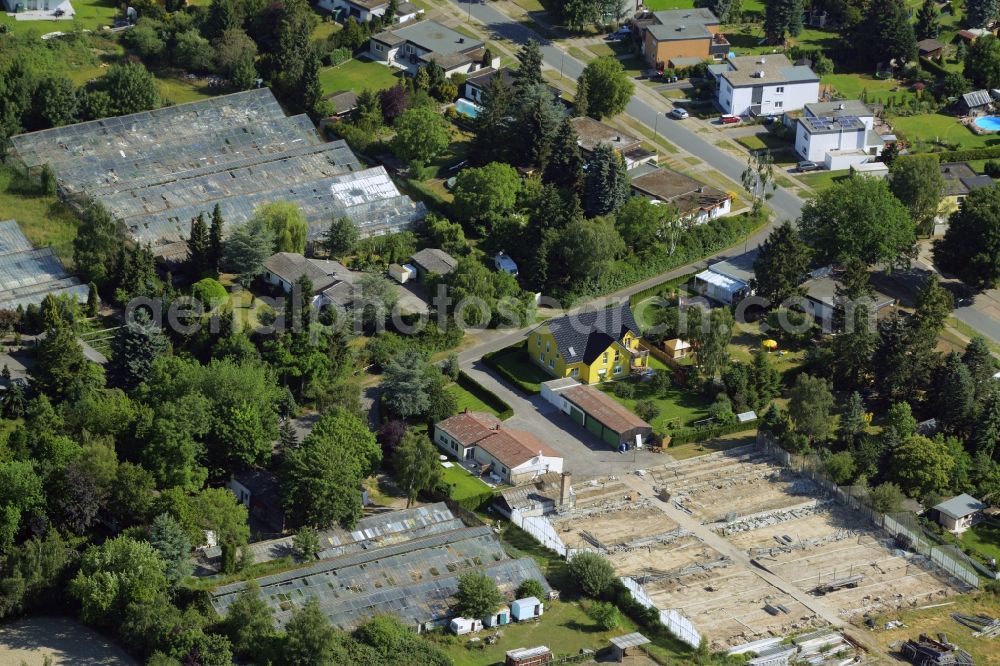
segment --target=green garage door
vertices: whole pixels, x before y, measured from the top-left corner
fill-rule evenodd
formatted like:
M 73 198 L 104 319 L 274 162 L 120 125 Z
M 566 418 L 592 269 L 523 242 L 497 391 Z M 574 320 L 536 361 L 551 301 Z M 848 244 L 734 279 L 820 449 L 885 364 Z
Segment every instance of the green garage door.
M 582 426 L 584 423 L 584 413 L 580 410 L 574 406 L 570 406 L 570 415 L 573 420 Z
M 617 433 L 609 429 L 605 428 L 603 434 L 603 440 L 613 447 L 617 448 L 620 442 L 620 437 Z
M 594 434 L 599 437 L 601 437 L 603 432 L 603 425 L 598 421 L 592 418 L 586 418 L 586 428 Z

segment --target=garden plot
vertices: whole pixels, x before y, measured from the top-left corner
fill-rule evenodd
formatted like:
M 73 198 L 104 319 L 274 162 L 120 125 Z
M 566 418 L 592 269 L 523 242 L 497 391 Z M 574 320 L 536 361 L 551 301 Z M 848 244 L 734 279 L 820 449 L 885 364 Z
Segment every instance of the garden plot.
M 727 536 L 730 541 L 747 550 L 761 566 L 805 591 L 822 596 L 823 603 L 834 609 L 845 619 L 854 619 L 867 613 L 879 613 L 892 609 L 925 605 L 961 591 L 958 583 L 926 562 L 926 558 L 896 549 L 889 539 L 868 528 L 862 519 L 839 507 L 816 512 L 778 524 Z M 819 595 L 814 591 L 820 586 L 845 579 L 856 579 L 854 584 Z
M 669 539 L 675 536 L 679 525 L 661 511 L 647 502 L 639 502 L 606 508 L 579 509 L 568 515 L 552 520 L 553 526 L 568 548 L 597 548 L 611 552 L 641 548 L 646 549 L 661 539 Z
M 725 452 L 708 457 L 691 459 L 668 465 L 652 472 L 656 484 L 670 496 L 671 501 L 704 523 L 722 523 L 776 511 L 812 507 L 819 495 L 814 484 L 777 464 L 757 451 L 744 451 L 730 456 Z

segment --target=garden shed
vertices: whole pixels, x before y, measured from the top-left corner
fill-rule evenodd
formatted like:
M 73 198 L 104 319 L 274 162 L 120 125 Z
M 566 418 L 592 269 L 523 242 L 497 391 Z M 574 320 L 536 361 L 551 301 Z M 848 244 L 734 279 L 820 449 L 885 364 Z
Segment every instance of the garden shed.
M 511 615 L 515 620 L 520 621 L 535 619 L 543 615 L 544 609 L 542 602 L 535 597 L 528 597 L 516 600 L 511 605 Z

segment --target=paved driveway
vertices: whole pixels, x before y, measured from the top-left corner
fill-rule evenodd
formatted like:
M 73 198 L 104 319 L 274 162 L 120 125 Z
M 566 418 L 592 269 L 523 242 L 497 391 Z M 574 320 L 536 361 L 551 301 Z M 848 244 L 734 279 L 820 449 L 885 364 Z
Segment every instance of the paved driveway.
M 515 414 L 504 423 L 510 427 L 530 432 L 557 451 L 564 459 L 564 470 L 573 473 L 574 482 L 612 475 L 623 475 L 635 470 L 664 464 L 673 460 L 665 454 L 656 454 L 643 450 L 620 454 L 544 400 L 540 395 L 526 396 L 510 388 L 490 369 L 480 363 L 476 363 L 462 367 L 468 375 L 509 404 Z

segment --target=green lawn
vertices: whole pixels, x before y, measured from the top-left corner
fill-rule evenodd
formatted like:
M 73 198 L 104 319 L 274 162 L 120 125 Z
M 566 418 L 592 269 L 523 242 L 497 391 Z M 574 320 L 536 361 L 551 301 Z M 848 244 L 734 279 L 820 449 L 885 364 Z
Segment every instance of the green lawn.
M 773 150 L 781 150 L 790 148 L 791 144 L 787 141 L 780 138 L 764 130 L 756 134 L 737 138 L 736 142 L 753 151 L 766 149 Z
M 977 551 L 987 558 L 994 558 L 1000 560 L 1000 523 L 992 522 L 982 522 L 963 533 L 960 539 L 963 545 Z
M 39 194 L 35 185 L 27 181 L 10 167 L 0 165 L 0 217 L 16 219 L 28 239 L 37 247 L 52 246 L 65 264 L 70 267 L 72 260 L 72 242 L 77 233 L 78 219 L 70 210 L 54 196 Z
M 828 171 L 824 170 L 815 172 L 795 175 L 799 180 L 817 192 L 820 192 L 832 186 L 833 184 L 849 177 L 849 170 Z
M 320 80 L 324 93 L 331 94 L 338 91 L 349 90 L 360 92 L 366 89 L 372 89 L 379 90 L 394 86 L 398 81 L 395 70 L 384 64 L 372 61 L 353 59 L 335 67 L 325 68 L 320 73 Z
M 740 55 L 766 54 L 775 52 L 775 46 L 763 43 L 764 36 L 761 24 L 729 24 L 721 26 L 721 31 L 726 37 L 734 50 Z M 790 38 L 790 42 L 806 48 L 816 48 L 826 50 L 834 47 L 839 39 L 837 32 L 810 29 L 804 29 L 797 38 Z
M 112 0 L 73 0 L 72 5 L 75 11 L 75 17 L 71 20 L 16 21 L 15 17 L 0 12 L 0 23 L 10 24 L 12 33 L 40 35 L 55 31 L 68 32 L 79 30 L 87 30 L 98 31 L 101 27 L 113 25 L 115 16 L 118 14 L 117 3 Z
M 869 102 L 885 102 L 889 97 L 893 97 L 897 102 L 908 101 L 915 95 L 898 81 L 892 79 L 886 80 L 880 80 L 866 74 L 838 73 L 823 76 L 820 83 L 824 86 L 832 86 L 835 91 L 847 99 L 859 99 L 865 91 Z
M 336 22 L 331 20 L 329 21 L 322 21 L 316 25 L 311 34 L 311 39 L 314 41 L 324 41 L 340 30 L 341 26 Z
M 694 391 L 672 387 L 663 395 L 654 394 L 650 383 L 633 383 L 634 395 L 630 398 L 619 397 L 614 390 L 618 382 L 604 382 L 597 387 L 633 412 L 638 401 L 651 400 L 660 408 L 660 414 L 650 422 L 654 431 L 658 433 L 668 432 L 674 428 L 688 426 L 696 421 L 707 417 L 707 409 L 710 404 L 702 395 Z M 650 366 L 658 371 L 671 372 L 668 368 L 655 358 L 650 358 Z
M 588 648 L 596 651 L 607 647 L 609 638 L 636 630 L 630 622 L 612 631 L 604 631 L 589 617 L 579 603 L 570 603 L 559 601 L 550 601 L 545 603 L 544 613 L 538 621 L 512 624 L 502 627 L 500 639 L 493 645 L 486 645 L 482 639 L 491 634 L 493 630 L 487 629 L 478 634 L 479 641 L 469 642 L 469 636 L 458 637 L 439 633 L 430 634 L 430 638 L 450 656 L 456 666 L 479 666 L 504 663 L 505 652 L 515 648 L 544 645 L 550 648 L 554 656 L 580 653 L 580 649 Z
M 685 9 L 695 7 L 695 0 L 645 0 L 643 3 L 648 10 L 655 11 L 659 11 L 677 9 Z
M 458 408 L 458 412 L 462 412 L 467 409 L 471 411 L 486 412 L 499 417 L 499 413 L 467 390 L 455 383 L 448 386 L 447 391 L 455 397 Z
M 598 57 L 609 56 L 615 56 L 633 54 L 632 48 L 623 42 L 604 42 L 606 43 L 597 44 L 587 47 L 588 50 Z
M 523 384 L 525 388 L 536 393 L 540 392 L 540 384 L 554 378 L 529 359 L 527 352 L 523 346 L 516 346 L 502 351 L 492 358 L 491 362 L 501 370 L 509 373 Z
M 209 87 L 206 79 L 189 79 L 178 76 L 165 76 L 161 78 L 158 75 L 157 80 L 162 99 L 176 104 L 181 104 L 201 100 L 226 92 L 222 89 Z
M 470 497 L 478 496 L 490 490 L 489 486 L 469 473 L 456 462 L 452 461 L 452 467 L 442 467 L 442 478 L 451 488 L 450 495 L 451 499 L 457 501 Z
M 940 142 L 948 144 L 956 144 L 962 149 L 983 147 L 1000 143 L 1000 137 L 994 134 L 986 135 L 977 135 L 960 123 L 956 116 L 940 113 L 934 113 L 912 116 L 902 116 L 890 118 L 890 122 L 896 133 L 910 141 Z

